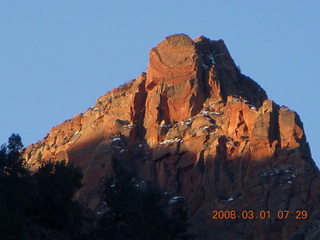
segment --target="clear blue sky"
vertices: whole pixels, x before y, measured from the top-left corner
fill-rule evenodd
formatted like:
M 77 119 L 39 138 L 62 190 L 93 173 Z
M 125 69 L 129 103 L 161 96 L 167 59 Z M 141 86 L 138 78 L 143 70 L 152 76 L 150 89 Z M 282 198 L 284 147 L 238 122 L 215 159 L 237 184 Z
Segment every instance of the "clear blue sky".
M 0 119 L 0 143 L 4 143 L 13 132 L 21 134 L 25 145 L 41 140 L 53 126 L 57 125 L 92 106 L 98 97 L 125 82 L 135 78 L 146 69 L 148 60 L 148 51 L 168 35 L 176 33 L 185 33 L 194 38 L 201 35 L 214 39 L 224 39 L 237 65 L 241 67 L 243 73 L 250 76 L 266 90 L 270 99 L 281 105 L 285 105 L 299 113 L 305 127 L 307 138 L 310 143 L 314 159 L 320 167 L 320 149 L 317 145 L 320 132 L 319 98 L 320 42 L 320 0 L 298 1 L 282 1 L 276 0 L 262 1 L 236 0 L 228 1 L 142 0 L 114 1 L 108 0 L 84 1 L 78 0 L 70 1 L 0 0 L 0 108 L 2 113 Z

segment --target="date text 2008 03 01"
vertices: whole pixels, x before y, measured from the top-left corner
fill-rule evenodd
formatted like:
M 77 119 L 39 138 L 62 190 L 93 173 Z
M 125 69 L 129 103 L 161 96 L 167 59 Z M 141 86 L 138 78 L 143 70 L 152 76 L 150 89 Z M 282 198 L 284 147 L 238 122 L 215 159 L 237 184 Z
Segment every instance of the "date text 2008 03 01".
M 222 211 L 214 210 L 212 213 L 212 219 L 221 219 L 219 220 L 226 219 L 270 219 L 275 217 L 279 219 L 291 219 L 304 220 L 308 218 L 308 212 L 305 210 L 295 210 L 297 211 L 282 210 L 274 212 L 268 211 L 262 211 L 244 210 L 240 212 L 239 211 L 231 210 Z

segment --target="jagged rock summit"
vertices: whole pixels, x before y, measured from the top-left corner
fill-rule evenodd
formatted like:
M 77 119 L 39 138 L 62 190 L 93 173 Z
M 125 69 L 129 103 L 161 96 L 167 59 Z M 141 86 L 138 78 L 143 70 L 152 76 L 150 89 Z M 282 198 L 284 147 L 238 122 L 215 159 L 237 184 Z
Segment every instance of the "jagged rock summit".
M 296 113 L 269 100 L 264 90 L 254 81 L 241 73 L 231 57 L 223 40 L 214 41 L 202 36 L 194 40 L 183 34 L 175 34 L 167 37 L 151 50 L 147 73 L 143 73 L 136 79 L 110 91 L 98 99 L 96 104 L 85 112 L 53 128 L 43 140 L 26 148 L 25 156 L 29 164 L 35 167 L 38 159 L 59 161 L 64 159 L 84 169 L 84 186 L 79 193 L 79 198 L 84 204 L 93 209 L 103 209 L 101 198 L 101 179 L 112 174 L 112 159 L 116 159 L 129 169 L 135 170 L 141 179 L 154 182 L 160 187 L 173 194 L 187 196 L 191 225 L 190 231 L 199 239 L 288 239 L 300 236 L 311 236 L 310 231 L 319 212 L 319 172 L 312 159 L 301 120 Z M 235 219 L 212 219 L 214 210 L 221 211 L 236 210 L 240 217 Z M 290 210 L 290 217 L 286 219 L 278 219 L 278 211 Z M 308 211 L 308 219 L 295 219 L 297 211 Z M 252 211 L 256 214 L 253 219 L 241 217 L 242 211 Z M 259 215 L 261 211 L 271 212 L 270 217 L 261 220 Z

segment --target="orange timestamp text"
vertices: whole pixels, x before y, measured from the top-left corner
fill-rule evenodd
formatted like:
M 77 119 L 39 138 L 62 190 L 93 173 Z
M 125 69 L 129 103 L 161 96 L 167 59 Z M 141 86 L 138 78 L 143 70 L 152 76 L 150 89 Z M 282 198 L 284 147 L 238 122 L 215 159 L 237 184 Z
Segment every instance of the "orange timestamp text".
M 291 219 L 304 220 L 308 218 L 308 212 L 305 210 L 295 210 L 297 211 L 282 210 L 274 212 L 268 211 L 262 211 L 244 210 L 240 212 L 238 211 L 232 210 L 228 210 L 222 211 L 214 210 L 212 213 L 212 219 L 220 219 L 218 220 L 227 219 L 266 219 L 277 218 L 281 220 L 284 219 Z

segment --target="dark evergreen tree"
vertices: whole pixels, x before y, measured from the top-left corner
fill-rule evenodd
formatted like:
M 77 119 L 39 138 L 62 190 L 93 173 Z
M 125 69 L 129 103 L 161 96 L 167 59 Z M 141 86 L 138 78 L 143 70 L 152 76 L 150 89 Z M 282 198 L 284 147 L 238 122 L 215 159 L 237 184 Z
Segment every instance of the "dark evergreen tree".
M 99 222 L 96 236 L 98 240 L 106 239 L 115 240 L 154 240 L 185 239 L 185 235 L 187 224 L 187 212 L 181 208 L 175 216 L 171 216 L 168 210 L 168 202 L 165 198 L 165 195 L 157 188 L 149 184 L 139 184 L 136 178 L 124 171 L 124 169 L 118 166 L 115 160 L 114 165 L 115 172 L 114 176 L 106 180 L 106 187 L 104 200 L 108 209 Z
M 62 236 L 66 239 L 86 239 L 78 236 L 83 217 L 82 210 L 79 203 L 73 200 L 74 194 L 81 186 L 82 173 L 80 169 L 73 166 L 65 161 L 57 162 L 44 162 L 35 174 L 31 175 L 24 165 L 24 160 L 21 156 L 23 145 L 21 141 L 21 137 L 17 134 L 12 134 L 7 144 L 3 144 L 0 148 L 0 240 L 16 240 L 58 239 Z M 53 232 L 59 233 L 57 238 L 51 236 Z
M 34 175 L 35 192 L 33 197 L 31 213 L 39 223 L 44 224 L 50 227 L 57 228 L 63 230 L 71 230 L 79 227 L 81 223 L 81 207 L 77 202 L 73 200 L 74 195 L 77 190 L 82 187 L 81 181 L 82 177 L 82 171 L 78 168 L 66 163 L 66 161 L 59 162 L 44 162 Z
M 26 219 L 23 213 L 26 201 L 25 200 L 24 188 L 30 176 L 28 170 L 23 167 L 23 160 L 20 153 L 23 147 L 21 137 L 17 134 L 13 134 L 9 137 L 8 144 L 3 144 L 0 148 L 0 224 L 0 239 L 26 239 L 26 230 L 27 224 Z
M 147 184 L 142 184 L 137 179 L 114 162 L 114 176 L 106 180 L 105 200 L 108 210 L 97 223 L 96 228 L 87 221 L 92 217 L 85 218 L 83 208 L 74 198 L 74 194 L 81 186 L 82 173 L 80 169 L 69 164 L 65 161 L 57 162 L 44 162 L 34 174 L 30 174 L 24 165 L 24 161 L 21 156 L 23 146 L 19 135 L 13 133 L 8 142 L 0 147 L 0 239 L 15 240 L 74 239 L 143 240 L 150 240 L 185 239 L 184 234 L 186 230 L 186 211 L 182 210 L 174 215 L 169 212 L 168 201 L 162 192 L 154 186 Z M 81 228 L 83 222 L 87 223 L 85 232 Z M 92 230 L 92 237 L 87 238 L 88 234 Z M 86 216 L 91 216 L 89 209 Z
M 28 175 L 28 171 L 23 165 L 23 163 L 24 159 L 22 158 L 20 153 L 21 153 L 23 146 L 20 135 L 17 134 L 13 134 L 9 137 L 8 144 L 3 144 L 0 148 L 0 176 L 23 176 Z

